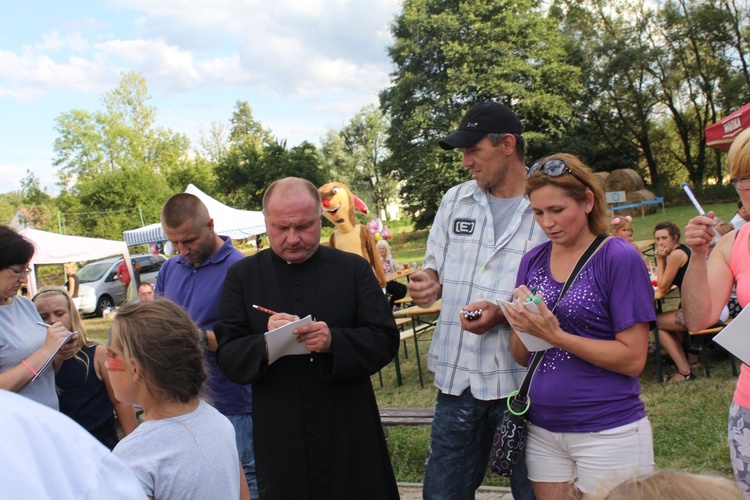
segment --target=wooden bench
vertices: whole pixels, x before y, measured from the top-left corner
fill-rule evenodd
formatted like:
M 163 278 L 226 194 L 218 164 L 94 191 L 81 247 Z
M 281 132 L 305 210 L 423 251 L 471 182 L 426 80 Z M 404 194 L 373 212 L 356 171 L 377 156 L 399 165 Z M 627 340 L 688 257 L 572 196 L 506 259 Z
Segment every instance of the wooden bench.
M 395 321 L 396 325 L 399 329 L 404 325 L 412 322 L 410 318 L 395 318 Z
M 413 302 L 412 298 L 409 296 L 404 297 L 404 298 L 394 301 L 394 304 L 399 305 L 412 304 Z
M 410 328 L 400 331 L 400 340 L 404 341 L 411 338 L 415 336 L 415 332 L 414 328 Z M 416 333 L 417 337 L 435 330 L 435 325 L 429 325 L 427 326 L 417 327 Z
M 381 423 L 385 426 L 408 426 L 431 425 L 434 415 L 434 408 L 379 408 Z

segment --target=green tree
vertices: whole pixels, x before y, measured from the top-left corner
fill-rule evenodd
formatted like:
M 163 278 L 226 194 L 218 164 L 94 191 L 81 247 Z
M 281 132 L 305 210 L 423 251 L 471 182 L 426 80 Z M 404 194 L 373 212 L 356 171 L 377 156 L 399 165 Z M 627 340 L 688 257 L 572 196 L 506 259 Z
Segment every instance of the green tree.
M 388 216 L 385 208 L 397 193 L 397 181 L 390 165 L 390 153 L 386 146 L 389 118 L 372 104 L 360 110 L 340 132 L 330 131 L 323 140 L 322 149 L 323 157 L 334 179 L 345 184 L 364 201 L 375 203 L 377 216 Z
M 21 180 L 21 190 L 22 198 L 19 207 L 23 207 L 27 210 L 30 216 L 30 222 L 33 227 L 41 229 L 49 229 L 53 222 L 54 204 L 54 200 L 45 190 L 41 188 L 39 178 L 32 172 L 28 170 L 25 178 Z
M 659 135 L 651 119 L 658 103 L 658 84 L 652 76 L 651 71 L 655 55 L 648 36 L 654 12 L 635 7 L 628 2 L 612 2 L 601 0 L 562 0 L 554 5 L 555 16 L 561 18 L 568 53 L 575 54 L 575 64 L 581 68 L 581 81 L 583 89 L 582 105 L 579 114 L 585 121 L 595 126 L 599 137 L 615 152 L 599 167 L 603 170 L 627 167 L 638 169 L 638 160 L 643 159 L 647 173 L 654 183 L 658 183 L 658 166 L 653 142 Z
M 416 227 L 425 227 L 431 223 L 442 195 L 448 187 L 467 178 L 456 153 L 439 152 L 436 142 L 456 127 L 461 117 L 471 105 L 483 100 L 496 100 L 516 111 L 525 123 L 531 152 L 537 138 L 562 136 L 574 120 L 572 104 L 579 98 L 579 69 L 566 62 L 563 39 L 557 27 L 557 20 L 545 15 L 538 0 L 473 0 L 461 2 L 446 2 L 442 0 L 406 0 L 391 28 L 395 42 L 388 52 L 396 68 L 392 76 L 393 85 L 381 93 L 381 104 L 392 120 L 387 144 L 398 178 L 404 181 L 401 194 L 408 211 L 416 215 Z
M 747 13 L 731 0 L 671 0 L 663 3 L 595 0 L 561 0 L 552 6 L 562 20 L 569 47 L 579 46 L 568 53 L 576 53 L 586 91 L 586 106 L 579 114 L 596 125 L 608 142 L 626 140 L 633 149 L 638 149 L 653 187 L 662 188 L 675 181 L 689 178 L 699 189 L 708 177 L 720 183 L 723 177 L 722 163 L 718 154 L 710 154 L 705 145 L 704 129 L 734 107 L 720 109 L 730 101 L 736 103 L 736 96 L 748 94 L 747 65 L 742 51 L 747 44 L 744 33 L 747 26 Z
M 54 143 L 55 157 L 54 164 L 59 168 L 60 184 L 65 187 L 66 196 L 78 197 L 79 203 L 74 212 L 66 212 L 70 227 L 80 228 L 83 233 L 109 238 L 122 239 L 122 230 L 141 226 L 140 208 L 147 222 L 157 222 L 160 207 L 171 193 L 184 190 L 183 183 L 190 177 L 187 173 L 190 143 L 186 136 L 155 126 L 156 109 L 148 104 L 150 98 L 145 79 L 139 73 L 124 73 L 117 87 L 102 97 L 103 111 L 72 110 L 57 117 L 58 136 Z M 201 179 L 211 179 L 203 173 Z
M 5 225 L 10 225 L 11 222 L 18 209 L 23 206 L 22 195 L 21 191 L 14 191 L 0 194 L 0 224 Z
M 286 148 L 286 142 L 274 139 L 269 130 L 264 129 L 260 123 L 254 119 L 251 108 L 246 101 L 237 101 L 231 120 L 228 150 L 215 169 L 218 190 L 223 194 L 223 201 L 238 208 L 257 210 L 261 208 L 263 194 L 270 183 L 278 179 L 289 176 L 295 176 L 308 179 L 317 186 L 324 177 L 319 154 L 315 146 L 307 141 L 291 149 Z
M 652 35 L 654 47 L 661 45 L 653 72 L 660 85 L 660 101 L 666 108 L 679 141 L 668 144 L 670 154 L 687 172 L 689 178 L 695 186 L 702 186 L 709 166 L 709 159 L 715 159 L 714 155 L 708 156 L 704 128 L 716 119 L 721 83 L 729 80 L 733 61 L 728 57 L 727 44 L 731 38 L 731 25 L 730 14 L 714 2 L 687 0 L 666 1 L 657 16 L 657 32 Z M 720 162 L 715 162 L 716 170 L 713 178 L 721 185 L 723 176 Z
M 215 170 L 218 188 L 225 202 L 236 207 L 248 209 L 258 209 L 256 202 L 259 192 L 261 197 L 265 182 L 261 170 L 261 160 L 264 153 L 264 147 L 273 142 L 270 138 L 270 132 L 264 129 L 261 123 L 254 119 L 250 105 L 245 101 L 236 101 L 230 122 L 229 141 L 228 147 L 224 148 L 224 154 L 219 160 Z M 213 149 L 221 151 L 221 147 L 214 143 Z

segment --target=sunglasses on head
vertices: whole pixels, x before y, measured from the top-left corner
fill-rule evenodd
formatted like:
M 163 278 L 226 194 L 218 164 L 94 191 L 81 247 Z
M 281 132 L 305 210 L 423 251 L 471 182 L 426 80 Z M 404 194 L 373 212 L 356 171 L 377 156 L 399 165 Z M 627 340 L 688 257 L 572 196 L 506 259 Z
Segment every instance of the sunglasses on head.
M 538 162 L 533 164 L 529 169 L 527 174 L 527 178 L 540 171 L 551 177 L 559 177 L 566 173 L 569 173 L 577 178 L 564 160 L 560 159 L 555 159 L 542 163 Z

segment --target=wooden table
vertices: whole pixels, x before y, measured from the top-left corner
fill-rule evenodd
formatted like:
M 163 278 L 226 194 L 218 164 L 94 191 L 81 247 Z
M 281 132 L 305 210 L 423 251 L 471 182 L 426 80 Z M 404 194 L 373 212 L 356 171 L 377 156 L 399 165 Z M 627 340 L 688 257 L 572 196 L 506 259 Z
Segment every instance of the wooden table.
M 633 244 L 643 253 L 650 250 L 654 250 L 653 249 L 655 245 L 655 240 L 653 239 L 649 239 L 647 240 L 642 240 L 634 241 Z
M 655 263 L 655 239 L 650 239 L 648 240 L 642 240 L 634 241 L 633 243 L 640 252 L 644 255 L 650 258 Z
M 413 306 L 400 310 L 394 312 L 394 317 L 408 317 L 413 318 L 421 316 L 439 314 L 441 311 L 442 301 L 440 299 L 431 306 L 427 308 L 423 308 L 419 306 Z
M 423 308 L 415 305 L 398 311 L 394 311 L 394 318 L 410 318 L 412 323 L 412 327 L 410 331 L 402 331 L 402 340 L 412 335 L 414 339 L 415 352 L 417 359 L 418 372 L 420 381 L 420 386 L 424 388 L 424 383 L 418 346 L 418 337 L 430 330 L 434 329 L 437 319 L 441 311 L 442 301 L 438 300 L 431 307 Z M 425 316 L 436 316 L 428 321 L 424 319 Z M 398 364 L 398 353 L 396 360 Z M 397 370 L 397 380 L 399 374 Z
M 386 275 L 386 281 L 389 282 L 397 279 L 403 277 L 407 277 L 407 283 L 409 278 L 409 276 L 415 272 L 416 272 L 420 269 L 414 269 L 408 268 L 410 269 L 405 269 L 392 273 Z

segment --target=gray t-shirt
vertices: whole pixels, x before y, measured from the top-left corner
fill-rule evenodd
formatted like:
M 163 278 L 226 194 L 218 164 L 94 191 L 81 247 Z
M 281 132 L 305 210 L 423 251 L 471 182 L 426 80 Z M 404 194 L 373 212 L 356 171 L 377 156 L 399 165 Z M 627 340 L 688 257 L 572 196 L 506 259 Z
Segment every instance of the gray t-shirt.
M 509 225 L 513 215 L 518 208 L 524 196 L 523 195 L 511 198 L 500 198 L 488 193 L 488 199 L 492 216 L 495 241 L 499 240 Z
M 9 305 L 0 305 L 0 374 L 18 365 L 41 347 L 46 339 L 46 328 L 38 325 L 41 319 L 34 304 L 26 298 L 16 295 Z M 51 362 L 45 371 L 34 381 L 28 383 L 17 392 L 21 395 L 57 410 L 59 406 L 55 387 L 54 370 Z M 39 369 L 40 365 L 32 368 Z
M 207 403 L 200 401 L 199 406 L 191 413 L 171 418 L 144 422 L 115 446 L 113 453 L 131 468 L 141 483 L 146 494 L 160 500 L 193 498 L 220 499 L 239 498 L 239 462 L 234 429 L 229 420 Z

